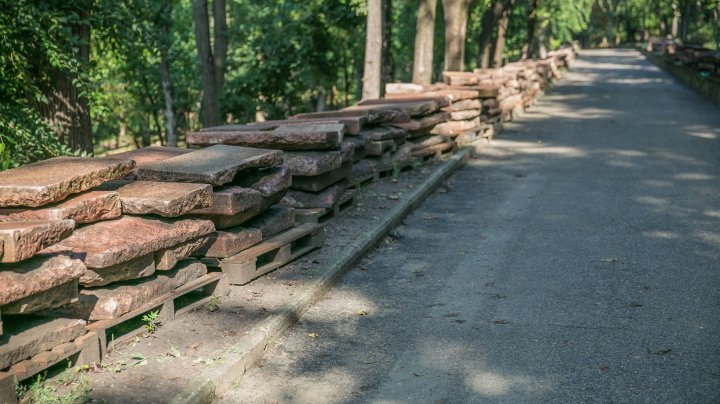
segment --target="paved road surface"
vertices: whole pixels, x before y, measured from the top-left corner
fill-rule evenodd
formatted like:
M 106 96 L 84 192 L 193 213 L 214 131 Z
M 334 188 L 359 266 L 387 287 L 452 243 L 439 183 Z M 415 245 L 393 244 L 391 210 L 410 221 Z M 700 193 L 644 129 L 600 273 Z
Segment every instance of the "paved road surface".
M 398 240 L 386 244 L 349 273 L 342 283 L 304 317 L 221 402 L 399 402 L 416 403 L 505 402 L 720 402 L 720 111 L 629 50 L 585 51 L 570 74 L 529 112 L 507 128 L 484 155 L 454 176 L 447 192 L 436 193 L 397 230 Z

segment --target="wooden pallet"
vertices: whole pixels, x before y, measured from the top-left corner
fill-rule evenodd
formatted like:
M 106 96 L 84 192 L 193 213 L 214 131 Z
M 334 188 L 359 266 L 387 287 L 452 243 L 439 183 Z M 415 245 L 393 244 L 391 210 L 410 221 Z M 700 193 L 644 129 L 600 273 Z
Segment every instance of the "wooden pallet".
M 311 224 L 323 224 L 337 218 L 353 206 L 354 206 L 357 201 L 357 190 L 346 190 L 338 200 L 334 207 L 330 208 L 295 209 L 296 218 L 296 222 L 302 224 L 310 223 Z
M 211 299 L 227 295 L 229 291 L 227 278 L 224 274 L 217 272 L 211 272 L 153 300 L 139 308 L 115 319 L 96 321 L 87 326 L 88 330 L 97 333 L 100 340 L 100 350 L 103 358 L 108 349 L 131 340 L 135 337 L 141 335 L 145 332 L 144 323 L 121 335 L 115 336 L 111 329 L 125 325 L 131 325 L 142 316 L 150 311 L 159 310 L 158 322 L 165 323 L 171 321 L 176 317 L 182 315 L 207 304 Z M 184 305 L 180 308 L 176 308 L 176 300 L 182 299 L 190 299 L 191 303 Z M 193 298 L 196 291 L 200 291 L 197 298 Z
M 284 265 L 316 248 L 321 247 L 325 239 L 325 230 L 323 224 L 316 224 L 306 223 L 264 241 L 257 245 L 230 257 L 220 260 L 219 265 L 222 271 L 227 277 L 229 283 L 235 285 L 244 285 L 257 278 Z

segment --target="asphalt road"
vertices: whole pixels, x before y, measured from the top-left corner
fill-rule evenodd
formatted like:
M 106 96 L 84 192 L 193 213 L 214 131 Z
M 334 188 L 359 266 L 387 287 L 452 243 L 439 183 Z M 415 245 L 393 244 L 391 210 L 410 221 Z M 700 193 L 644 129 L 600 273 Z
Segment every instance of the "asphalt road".
M 532 402 L 720 402 L 720 111 L 630 50 L 585 51 L 570 73 L 529 112 L 508 127 L 484 154 L 450 179 L 448 186 L 430 197 L 380 248 L 347 274 L 343 281 L 303 317 L 220 402 L 358 402 L 397 403 Z

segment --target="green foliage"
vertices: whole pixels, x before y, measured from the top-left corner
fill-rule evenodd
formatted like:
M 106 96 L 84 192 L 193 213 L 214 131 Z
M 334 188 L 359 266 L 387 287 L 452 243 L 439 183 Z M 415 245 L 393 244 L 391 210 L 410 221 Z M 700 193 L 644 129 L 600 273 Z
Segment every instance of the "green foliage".
M 158 328 L 161 322 L 158 319 L 159 315 L 159 311 L 155 310 L 157 311 L 152 311 L 146 314 L 142 317 L 142 321 L 146 324 L 144 326 L 147 332 L 150 334 L 154 333 Z

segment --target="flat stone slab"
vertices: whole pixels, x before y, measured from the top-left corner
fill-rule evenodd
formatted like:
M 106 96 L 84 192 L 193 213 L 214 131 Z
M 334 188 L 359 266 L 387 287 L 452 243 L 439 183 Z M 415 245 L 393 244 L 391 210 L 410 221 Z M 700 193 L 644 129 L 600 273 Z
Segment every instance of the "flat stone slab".
M 201 257 L 224 258 L 229 257 L 253 246 L 261 241 L 263 237 L 261 230 L 247 227 L 236 227 L 214 232 L 210 234 L 208 243 L 193 254 L 194 256 Z
M 343 181 L 325 189 L 325 190 L 315 193 L 296 190 L 291 189 L 283 199 L 280 205 L 296 208 L 332 208 L 340 198 L 348 185 L 347 181 Z
M 288 190 L 283 190 L 269 197 L 263 197 L 260 203 L 238 213 L 233 215 L 204 214 L 195 216 L 196 217 L 212 221 L 216 229 L 225 229 L 237 226 L 242 224 L 261 213 L 270 206 L 275 204 L 281 200 Z
M 395 109 L 387 109 L 380 107 L 360 107 L 356 106 L 336 111 L 330 111 L 306 113 L 296 114 L 288 119 L 295 120 L 313 119 L 334 118 L 357 117 L 365 117 L 368 124 L 377 124 L 393 122 L 401 122 L 409 120 L 409 116 L 402 111 Z
M 282 163 L 283 157 L 283 151 L 225 145 L 215 145 L 161 161 L 148 164 L 137 169 L 137 179 L 153 181 L 203 183 L 219 186 L 230 183 L 239 171 L 255 168 L 276 166 Z
M 252 228 L 258 229 L 261 231 L 263 238 L 268 238 L 295 226 L 295 209 L 290 207 L 272 206 L 260 215 L 245 223 L 245 226 Z
M 44 220 L 48 221 L 67 220 L 73 220 L 78 224 L 85 224 L 103 220 L 113 219 L 120 216 L 122 212 L 119 196 L 116 192 L 93 190 L 74 195 L 59 203 L 45 206 L 41 208 L 20 209 L 14 208 L 0 208 L 0 215 L 7 215 L 6 220 L 13 221 L 25 221 Z
M 58 307 L 77 301 L 78 295 L 78 280 L 71 281 L 51 288 L 39 293 L 33 294 L 8 304 L 2 306 L 2 312 L 6 314 L 15 315 L 21 315 L 33 313 Z
M 450 112 L 462 111 L 469 110 L 481 110 L 485 102 L 478 99 L 467 99 L 465 100 L 457 101 L 448 106 L 443 108 L 443 111 Z
M 207 274 L 207 267 L 195 260 L 183 260 L 173 271 L 158 272 L 152 277 L 143 280 L 131 281 L 106 288 L 82 290 L 78 302 L 64 307 L 60 312 L 91 321 L 115 319 L 144 305 L 169 292 Z
M 352 143 L 354 147 L 353 148 L 352 161 L 356 162 L 360 160 L 366 156 L 365 147 L 371 140 L 367 138 L 360 136 L 350 136 L 345 139 L 344 143 Z
M 307 152 L 289 152 L 285 153 L 285 159 L 293 176 L 297 175 L 308 176 L 318 175 L 339 168 L 342 164 L 343 158 L 343 154 L 337 151 L 324 152 L 312 151 Z
M 401 111 L 405 114 L 413 118 L 421 117 L 435 112 L 443 106 L 450 104 L 449 98 L 440 100 L 436 98 L 422 98 L 420 99 L 396 100 L 381 99 L 379 100 L 369 100 L 361 101 L 359 105 L 351 108 L 370 108 L 374 107 L 391 109 Z M 398 121 L 392 123 L 402 123 Z
M 398 144 L 393 140 L 384 140 L 382 141 L 372 141 L 366 149 L 366 154 L 369 156 L 379 156 L 387 152 L 391 152 L 397 150 Z
M 62 254 L 58 255 L 42 255 L 21 263 L 9 265 L 5 264 L 0 266 L 0 306 L 4 306 L 30 296 L 44 292 L 56 287 L 73 281 L 85 274 L 86 268 L 82 261 Z M 3 309 L 4 314 L 11 313 Z
M 450 112 L 450 117 L 451 121 L 456 121 L 469 120 L 480 116 L 481 112 L 478 108 L 478 110 L 468 110 L 456 111 Z
M 185 148 L 158 146 L 150 146 L 126 152 L 113 154 L 108 157 L 130 159 L 136 162 L 135 167 L 126 178 L 134 179 L 136 176 L 137 169 L 151 163 L 161 161 L 184 154 L 192 152 L 192 149 Z
M 352 173 L 353 162 L 350 161 L 345 162 L 338 168 L 316 176 L 293 176 L 291 189 L 313 192 L 318 192 L 328 187 L 349 177 Z
M 211 236 L 207 235 L 205 236 L 199 237 L 169 248 L 158 251 L 154 253 L 155 266 L 158 271 L 165 271 L 173 269 L 179 261 L 192 256 L 197 251 L 203 247 L 208 243 Z
M 468 120 L 460 121 L 452 121 L 441 123 L 435 126 L 430 132 L 432 134 L 447 136 L 456 136 L 464 132 L 469 131 L 478 130 L 481 124 L 479 117 Z
M 247 125 L 259 128 L 277 128 L 285 126 L 298 125 L 305 125 L 309 123 L 324 124 L 341 124 L 345 125 L 346 133 L 353 134 L 359 133 L 368 123 L 367 117 L 363 116 L 348 116 L 344 117 L 320 118 L 297 120 L 292 119 L 288 120 L 277 120 L 255 123 L 251 123 Z M 241 125 L 226 125 L 221 127 L 202 129 L 205 130 L 212 130 L 217 129 L 232 130 Z
M 441 154 L 443 152 L 453 149 L 457 144 L 453 141 L 449 141 L 451 142 L 442 143 L 420 149 L 415 149 L 417 150 L 412 151 L 412 157 L 423 157 Z
M 251 170 L 236 178 L 234 182 L 240 186 L 253 189 L 259 192 L 264 197 L 268 197 L 277 193 L 290 187 L 293 177 L 291 172 L 287 164 L 283 164 L 279 166 L 262 169 Z
M 192 213 L 198 215 L 233 215 L 247 211 L 259 206 L 263 203 L 263 197 L 261 193 L 255 189 L 238 186 L 226 186 L 217 189 L 213 192 L 211 206 L 206 208 L 196 209 Z
M 150 253 L 118 264 L 103 268 L 88 268 L 87 272 L 79 279 L 79 283 L 84 287 L 98 287 L 107 285 L 116 282 L 144 278 L 153 275 L 156 269 L 154 253 Z
M 436 112 L 436 113 L 402 124 L 393 124 L 404 129 L 405 129 L 409 132 L 407 137 L 412 137 L 426 134 L 436 125 L 450 120 L 450 113 L 446 112 Z
M 50 350 L 59 345 L 69 342 L 86 333 L 86 324 L 85 320 L 60 318 L 54 319 L 31 316 L 15 317 L 5 323 L 5 332 L 0 338 L 0 369 L 4 369 L 14 364 L 46 351 Z
M 372 128 L 364 130 L 359 136 L 368 138 L 372 141 L 395 140 L 404 140 L 407 136 L 407 130 L 400 128 L 389 126 L 381 126 L 383 127 Z
M 119 219 L 99 222 L 86 226 L 75 231 L 73 235 L 48 250 L 55 251 L 69 251 L 83 258 L 86 266 L 90 268 L 104 268 L 131 260 L 131 259 L 182 243 L 188 240 L 209 234 L 215 230 L 211 221 L 198 219 L 186 219 L 174 220 L 127 216 Z
M 443 143 L 447 143 L 451 140 L 447 137 L 439 135 L 433 135 L 418 141 L 413 141 L 411 148 L 412 151 L 421 149 Z
M 349 178 L 351 183 L 355 184 L 356 182 L 365 180 L 372 177 L 377 170 L 377 164 L 373 161 L 369 159 L 363 159 L 353 164 L 352 173 Z
M 115 180 L 101 185 L 98 189 L 118 192 L 121 201 L 123 213 L 140 215 L 147 214 L 155 214 L 165 217 L 176 217 L 190 212 L 196 209 L 210 207 L 213 200 L 212 186 L 207 184 L 169 182 Z
M 190 132 L 187 136 L 187 143 L 197 145 L 207 145 L 222 144 L 285 150 L 323 150 L 339 148 L 345 133 L 345 125 L 332 123 L 315 123 L 301 124 L 300 122 L 296 125 L 288 125 L 269 130 L 260 130 L 251 126 L 239 127 L 235 130 Z
M 4 222 L 0 223 L 0 238 L 3 247 L 0 262 L 7 263 L 18 262 L 30 258 L 43 249 L 53 245 L 71 235 L 75 226 L 74 221 L 70 220 L 49 221 L 45 220 L 35 221 Z
M 127 159 L 103 158 L 57 157 L 9 170 L 0 172 L 0 207 L 22 206 L 31 207 L 38 207 L 63 200 L 69 195 L 85 191 L 106 181 L 126 176 L 134 166 L 134 161 Z

